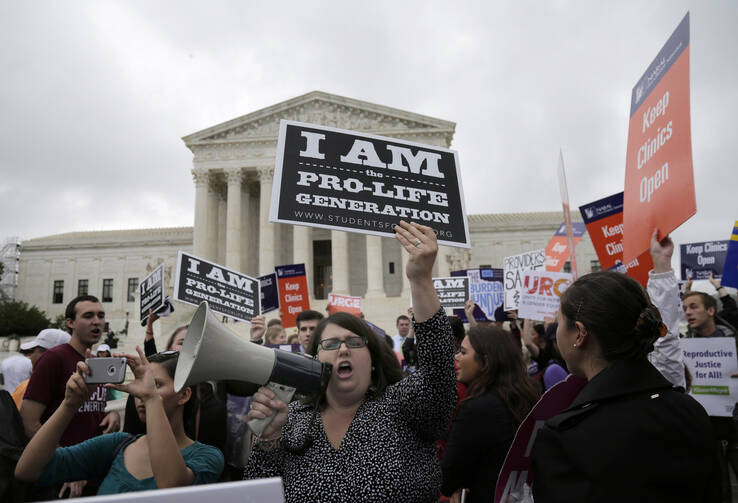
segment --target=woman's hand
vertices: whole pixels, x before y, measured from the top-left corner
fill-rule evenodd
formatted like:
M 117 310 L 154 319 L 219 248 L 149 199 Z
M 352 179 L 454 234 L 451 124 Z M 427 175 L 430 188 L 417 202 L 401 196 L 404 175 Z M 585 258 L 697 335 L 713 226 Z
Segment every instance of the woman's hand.
M 401 221 L 394 229 L 398 239 L 409 255 L 409 259 L 406 268 L 406 274 L 410 282 L 420 280 L 431 279 L 433 266 L 438 249 L 436 237 L 434 231 L 429 227 L 412 222 Z
M 282 428 L 287 421 L 288 413 L 288 405 L 283 401 L 275 398 L 274 392 L 265 387 L 261 387 L 253 396 L 253 400 L 250 411 L 247 416 L 247 420 L 258 419 L 262 419 L 277 414 L 274 418 L 264 430 L 259 438 L 265 440 L 272 440 L 278 438 L 281 434 Z
M 147 319 L 145 333 L 145 340 L 149 340 L 153 339 L 154 334 L 153 333 L 153 323 L 160 317 L 149 308 Z
M 475 302 L 470 298 L 466 300 L 464 306 L 464 310 L 467 320 L 467 321 L 471 328 L 478 324 L 477 323 L 473 313 L 475 309 Z
M 652 234 L 650 244 L 650 251 L 654 264 L 654 273 L 660 273 L 672 271 L 671 261 L 674 250 L 674 244 L 668 235 L 658 242 L 658 229 L 655 228 Z
M 66 384 L 65 393 L 63 404 L 71 409 L 76 411 L 91 395 L 91 391 L 84 380 L 84 375 L 90 375 L 89 369 L 84 361 L 77 362 L 77 371 L 71 375 Z M 91 353 L 89 349 L 85 352 L 87 357 L 91 357 Z
M 402 221 L 393 228 L 398 240 L 410 256 L 406 266 L 406 274 L 410 282 L 412 301 L 416 322 L 424 322 L 433 316 L 441 307 L 432 280 L 432 269 L 438 249 L 435 233 L 431 228 L 414 223 Z
M 262 315 L 253 317 L 251 320 L 250 337 L 251 342 L 262 341 L 266 329 L 265 324 L 265 317 Z
M 138 356 L 127 354 L 116 354 L 115 357 L 126 357 L 128 365 L 131 369 L 134 375 L 134 380 L 128 384 L 106 384 L 106 386 L 111 388 L 131 394 L 139 398 L 145 402 L 149 399 L 156 396 L 156 387 L 154 377 L 149 363 L 141 349 L 137 345 L 136 349 Z

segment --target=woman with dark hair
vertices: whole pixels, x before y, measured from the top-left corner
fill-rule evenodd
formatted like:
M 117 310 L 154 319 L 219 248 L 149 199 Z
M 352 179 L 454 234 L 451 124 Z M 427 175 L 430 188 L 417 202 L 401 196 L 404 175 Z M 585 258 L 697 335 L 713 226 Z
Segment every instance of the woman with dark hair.
M 701 405 L 670 383 L 647 359 L 655 341 L 666 333 L 659 311 L 651 303 L 643 288 L 634 280 L 618 272 L 597 272 L 582 277 L 571 285 L 562 296 L 557 319 L 557 344 L 570 372 L 589 381 L 568 408 L 547 421 L 537 435 L 533 450 L 533 493 L 536 503 L 583 501 L 719 501 L 720 478 L 709 419 Z
M 414 328 L 417 341 L 418 363 L 416 372 L 401 380 L 398 362 L 391 348 L 376 337 L 370 328 L 358 318 L 339 312 L 322 321 L 313 333 L 308 350 L 320 361 L 332 364 L 333 372 L 324 392 L 287 405 L 264 387 L 256 395 L 248 419 L 259 419 L 274 415 L 274 419 L 257 439 L 245 470 L 245 478 L 280 476 L 283 480 L 285 497 L 288 502 L 322 501 L 327 502 L 370 501 L 437 502 L 442 477 L 434 443 L 446 429 L 455 401 L 455 383 L 453 365 L 453 344 L 450 326 L 433 287 L 432 269 L 437 251 L 436 236 L 431 228 L 402 222 L 395 230 L 398 239 L 409 255 L 406 272 L 410 282 L 414 311 Z
M 93 479 L 101 480 L 98 495 L 216 482 L 223 468 L 223 456 L 217 449 L 194 441 L 185 434 L 184 426 L 187 404 L 192 402 L 192 391 L 190 387 L 174 392 L 174 377 L 178 353 L 156 354 L 148 360 L 138 347 L 139 356 L 125 355 L 136 379 L 124 385 L 106 385 L 106 387 L 125 391 L 136 397 L 136 408 L 140 418 L 146 423 L 148 434 L 135 436 L 124 433 L 111 433 L 92 438 L 74 446 L 56 448 L 60 438 L 76 411 L 91 393 L 82 376 L 90 372 L 84 362 L 78 362 L 77 372 L 71 376 L 67 383 L 64 401 L 29 442 L 16 466 L 15 476 L 26 481 L 35 481 L 37 485 L 52 485 L 70 481 Z
M 528 377 L 519 347 L 513 341 L 506 330 L 490 324 L 477 324 L 470 329 L 456 356 L 458 380 L 467 385 L 467 395 L 459 405 L 448 440 L 445 454 L 442 461 L 443 475 L 442 492 L 451 497 L 452 502 L 459 501 L 462 488 L 469 488 L 468 502 L 487 502 L 492 501 L 497 478 L 518 426 L 539 398 L 539 393 Z

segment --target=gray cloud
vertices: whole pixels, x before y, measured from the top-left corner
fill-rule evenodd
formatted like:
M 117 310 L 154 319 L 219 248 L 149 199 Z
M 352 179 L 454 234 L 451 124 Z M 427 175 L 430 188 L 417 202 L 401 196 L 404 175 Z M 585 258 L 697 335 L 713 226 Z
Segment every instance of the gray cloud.
M 692 131 L 698 214 L 673 234 L 678 242 L 725 239 L 738 212 L 734 158 L 738 156 L 732 125 L 738 104 L 735 57 L 738 35 L 734 27 L 738 6 L 735 2 L 619 2 L 606 5 L 587 2 L 461 2 L 453 5 L 439 2 L 46 2 L 0 4 L 0 65 L 4 69 L 0 97 L 4 120 L 0 124 L 0 238 L 17 234 L 23 238 L 77 230 L 192 224 L 194 189 L 190 178 L 191 155 L 180 140 L 181 136 L 315 89 L 396 107 L 458 122 L 453 147 L 459 151 L 469 213 L 557 210 L 560 206 L 555 174 L 558 151 L 563 148 L 572 207 L 623 190 L 630 90 L 687 10 L 691 10 Z

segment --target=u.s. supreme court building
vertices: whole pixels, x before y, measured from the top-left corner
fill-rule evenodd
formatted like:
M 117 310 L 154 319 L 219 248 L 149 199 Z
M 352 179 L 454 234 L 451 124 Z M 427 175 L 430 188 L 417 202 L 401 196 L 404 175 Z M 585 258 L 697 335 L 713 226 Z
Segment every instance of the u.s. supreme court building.
M 312 309 L 324 310 L 329 291 L 363 296 L 363 310 L 369 320 L 393 333 L 396 315 L 405 313 L 409 305 L 409 286 L 404 273 L 405 254 L 395 239 L 268 222 L 279 121 L 287 119 L 359 131 L 452 149 L 455 123 L 393 108 L 315 91 L 213 126 L 184 137 L 185 146 L 194 154 L 191 168 L 195 189 L 194 227 L 67 233 L 22 241 L 17 298 L 40 307 L 52 318 L 62 313 L 67 302 L 80 293 L 94 294 L 102 300 L 112 330 L 122 330 L 128 312 L 131 324 L 130 337 L 143 332 L 138 323 L 138 283 L 156 266 L 163 262 L 168 295 L 173 291 L 177 251 L 183 250 L 253 276 L 271 273 L 276 265 L 299 263 L 306 264 Z M 441 247 L 435 270 L 436 276 L 447 276 L 450 271 L 487 265 L 502 268 L 503 257 L 544 247 L 563 220 L 561 211 L 548 212 L 468 215 L 472 250 Z M 590 241 L 586 235 L 576 249 L 580 274 L 600 267 Z M 179 303 L 173 316 L 161 320 L 156 337 L 165 337 L 173 327 L 188 322 L 194 309 Z M 230 325 L 242 334 L 248 330 L 246 323 Z

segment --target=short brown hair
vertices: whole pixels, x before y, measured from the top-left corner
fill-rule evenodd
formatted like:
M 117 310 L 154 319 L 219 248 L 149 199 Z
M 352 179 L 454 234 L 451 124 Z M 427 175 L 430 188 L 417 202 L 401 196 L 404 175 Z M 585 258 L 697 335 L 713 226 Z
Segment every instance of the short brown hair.
M 698 291 L 691 291 L 684 295 L 682 300 L 685 301 L 687 298 L 697 296 L 701 298 L 705 310 L 712 308 L 717 312 L 717 303 L 715 299 L 710 295 L 706 293 Z

